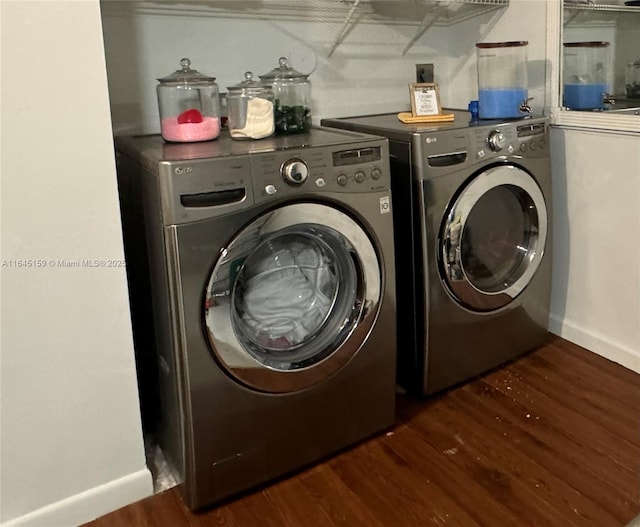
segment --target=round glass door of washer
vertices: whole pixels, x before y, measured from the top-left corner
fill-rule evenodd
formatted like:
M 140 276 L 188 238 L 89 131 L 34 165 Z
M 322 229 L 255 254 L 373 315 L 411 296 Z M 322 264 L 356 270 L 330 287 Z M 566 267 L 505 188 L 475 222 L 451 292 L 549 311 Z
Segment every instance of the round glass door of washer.
M 270 392 L 285 392 L 303 389 L 323 380 L 340 369 L 360 348 L 375 318 L 382 288 L 380 267 L 375 249 L 361 226 L 343 212 L 329 206 L 316 204 L 297 204 L 277 209 L 256 219 L 236 236 L 223 251 L 213 270 L 206 292 L 205 319 L 210 346 L 217 359 L 233 377 L 252 388 Z

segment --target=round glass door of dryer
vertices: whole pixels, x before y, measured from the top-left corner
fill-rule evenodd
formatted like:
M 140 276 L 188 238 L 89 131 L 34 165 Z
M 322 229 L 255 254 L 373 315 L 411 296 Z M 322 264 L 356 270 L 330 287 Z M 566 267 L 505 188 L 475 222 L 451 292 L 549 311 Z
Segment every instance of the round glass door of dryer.
M 439 253 L 441 274 L 448 290 L 457 301 L 469 309 L 477 311 L 489 311 L 501 308 L 514 300 L 527 286 L 535 274 L 541 262 L 546 243 L 548 215 L 544 197 L 534 178 L 527 171 L 512 165 L 500 165 L 482 171 L 470 180 L 450 206 L 444 219 L 441 231 Z
M 277 393 L 302 390 L 324 380 L 338 371 L 355 355 L 365 340 L 377 314 L 382 289 L 380 264 L 373 244 L 361 226 L 341 211 L 325 205 L 308 203 L 284 206 L 257 218 L 243 229 L 224 249 L 214 267 L 206 290 L 205 311 L 206 330 L 211 350 L 218 361 L 232 377 L 249 387 L 262 391 Z

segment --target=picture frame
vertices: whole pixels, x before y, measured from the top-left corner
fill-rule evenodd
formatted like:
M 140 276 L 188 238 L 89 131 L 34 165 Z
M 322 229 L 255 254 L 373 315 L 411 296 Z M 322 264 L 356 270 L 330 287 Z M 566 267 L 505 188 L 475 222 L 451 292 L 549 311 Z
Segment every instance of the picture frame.
M 442 111 L 440 100 L 438 83 L 410 83 L 409 86 L 411 109 L 413 117 L 431 116 L 440 115 Z

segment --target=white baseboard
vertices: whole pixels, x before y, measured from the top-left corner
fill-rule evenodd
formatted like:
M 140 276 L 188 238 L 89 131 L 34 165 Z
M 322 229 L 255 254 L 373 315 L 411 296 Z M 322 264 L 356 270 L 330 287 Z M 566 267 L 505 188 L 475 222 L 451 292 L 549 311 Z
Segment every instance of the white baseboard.
M 152 475 L 147 468 L 88 490 L 6 522 L 2 523 L 1 527 L 74 527 L 88 522 L 117 509 L 149 496 L 153 494 Z
M 565 319 L 562 319 L 552 314 L 549 321 L 549 331 L 561 337 L 623 366 L 640 374 L 640 350 L 635 350 L 606 336 L 586 329 Z

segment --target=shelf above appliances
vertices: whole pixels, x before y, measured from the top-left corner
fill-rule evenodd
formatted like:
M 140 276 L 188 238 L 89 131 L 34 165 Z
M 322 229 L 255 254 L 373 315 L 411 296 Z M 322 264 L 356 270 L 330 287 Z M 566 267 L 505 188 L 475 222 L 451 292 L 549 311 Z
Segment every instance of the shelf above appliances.
M 368 16 L 375 17 L 379 11 L 377 7 L 386 4 L 414 4 L 416 14 L 422 13 L 421 20 L 414 36 L 406 45 L 402 52 L 403 56 L 419 38 L 431 27 L 435 25 L 451 25 L 476 16 L 482 13 L 507 7 L 510 0 L 368 0 L 339 0 L 342 4 L 350 6 L 349 12 L 328 53 L 328 57 L 331 56 L 354 24 L 353 20 L 356 13 L 362 16 Z
M 291 0 L 193 0 L 101 0 L 101 7 L 104 14 L 125 16 L 138 15 L 256 19 L 280 22 L 302 20 L 313 20 L 338 24 L 340 28 L 329 47 L 328 58 L 332 55 L 354 26 L 363 23 L 397 23 L 416 27 L 414 35 L 407 43 L 402 52 L 403 56 L 431 26 L 448 26 L 472 19 L 488 12 L 496 12 L 509 6 L 510 0 L 307 0 L 303 2 Z
M 635 13 L 640 13 L 640 6 L 631 6 L 616 4 L 606 4 L 584 3 L 570 3 L 565 1 L 564 8 L 568 10 L 583 11 L 592 11 L 609 12 L 622 13 L 626 12 Z

